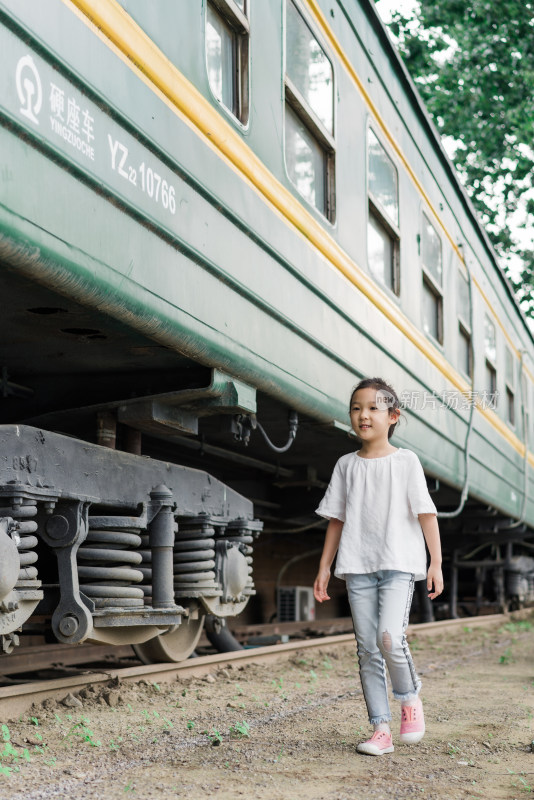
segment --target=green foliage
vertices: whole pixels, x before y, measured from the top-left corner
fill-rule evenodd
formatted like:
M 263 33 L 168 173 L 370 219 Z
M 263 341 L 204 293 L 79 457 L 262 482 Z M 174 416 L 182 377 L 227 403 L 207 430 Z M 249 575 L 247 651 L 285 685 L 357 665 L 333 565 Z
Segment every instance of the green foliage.
M 245 721 L 241 721 L 243 722 L 238 722 L 229 728 L 230 735 L 240 737 L 238 738 L 249 737 L 250 725 Z
M 524 631 L 531 631 L 533 627 L 532 622 L 525 620 L 521 620 L 506 623 L 502 626 L 500 630 L 509 632 L 514 633 Z
M 534 250 L 517 241 L 516 226 L 531 229 L 534 222 L 534 26 L 534 4 L 520 0 L 473 0 L 469 3 L 452 0 L 436 3 L 431 0 L 420 0 L 411 13 L 394 12 L 389 27 L 395 38 L 398 49 L 441 135 L 447 138 L 449 152 L 454 149 L 453 159 L 476 209 L 499 255 L 503 257 L 514 254 L 520 258 L 524 267 L 520 280 L 512 282 L 526 313 L 534 317 L 534 300 L 531 296 L 534 280 Z M 521 220 L 512 218 L 519 207 Z
M 83 742 L 86 742 L 93 747 L 97 747 L 101 746 L 101 741 L 94 739 L 94 735 L 88 726 L 89 719 L 82 717 L 79 722 L 73 723 L 67 732 L 65 738 L 67 740 L 75 737 L 79 739 Z
M 18 772 L 20 768 L 18 765 L 20 761 L 27 762 L 31 761 L 29 752 L 27 748 L 23 748 L 22 752 L 18 752 L 11 742 L 11 737 L 8 725 L 2 724 L 0 730 L 1 741 L 0 746 L 0 775 L 4 775 L 8 776 L 13 772 Z
M 508 664 L 514 661 L 510 648 L 507 648 L 501 656 L 500 655 L 499 662 L 501 664 Z
M 211 731 L 205 730 L 201 733 L 207 736 L 212 745 L 220 745 L 223 740 L 222 734 L 216 729 L 214 727 Z

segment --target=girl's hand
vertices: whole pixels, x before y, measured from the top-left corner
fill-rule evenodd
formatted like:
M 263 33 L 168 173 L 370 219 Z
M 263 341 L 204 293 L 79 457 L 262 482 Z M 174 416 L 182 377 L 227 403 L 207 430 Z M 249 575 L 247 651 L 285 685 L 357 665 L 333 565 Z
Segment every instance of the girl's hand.
M 444 587 L 444 583 L 441 566 L 433 566 L 431 562 L 427 575 L 427 589 L 429 593 L 428 598 L 433 599 L 442 593 Z
M 331 598 L 327 593 L 327 588 L 330 576 L 330 570 L 326 568 L 320 568 L 314 583 L 314 598 L 320 603 Z

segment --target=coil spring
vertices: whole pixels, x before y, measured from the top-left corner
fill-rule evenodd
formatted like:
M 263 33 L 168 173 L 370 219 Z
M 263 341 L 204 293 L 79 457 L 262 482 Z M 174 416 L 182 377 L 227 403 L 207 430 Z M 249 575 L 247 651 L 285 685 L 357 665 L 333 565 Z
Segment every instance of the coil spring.
M 215 573 L 215 527 L 211 521 L 197 521 L 180 523 L 174 547 L 174 582 L 175 594 L 185 596 L 192 591 L 202 591 L 202 593 L 211 595 L 220 593 Z
M 37 583 L 38 569 L 34 566 L 39 558 L 34 550 L 38 543 L 37 537 L 33 535 L 37 530 L 37 522 L 31 518 L 37 516 L 37 504 L 35 500 L 23 499 L 22 503 L 10 501 L 12 503 L 0 506 L 0 517 L 11 517 L 18 522 L 18 532 L 20 539 L 17 544 L 20 557 L 20 568 L 16 588 L 22 581 L 27 588 L 28 582 Z
M 249 595 L 254 593 L 254 585 L 252 575 L 253 569 L 252 565 L 253 559 L 252 557 L 254 536 L 252 530 L 247 527 L 246 522 L 238 520 L 229 524 L 224 537 L 227 542 L 237 545 L 246 558 L 248 577 L 247 583 L 242 594 Z
M 137 607 L 144 605 L 144 593 L 142 588 L 131 584 L 141 583 L 143 579 L 143 572 L 135 567 L 142 562 L 142 556 L 138 549 L 141 543 L 140 529 L 136 523 L 136 518 L 111 516 L 91 516 L 89 520 L 89 531 L 86 539 L 78 551 L 78 569 L 81 590 L 95 602 L 96 608 Z
M 138 552 L 141 554 L 142 560 L 142 564 L 139 568 L 139 570 L 143 575 L 143 582 L 140 588 L 143 592 L 145 605 L 149 605 L 151 601 L 152 591 L 152 564 L 151 551 L 149 543 L 149 535 L 146 533 L 141 535 L 141 548 Z

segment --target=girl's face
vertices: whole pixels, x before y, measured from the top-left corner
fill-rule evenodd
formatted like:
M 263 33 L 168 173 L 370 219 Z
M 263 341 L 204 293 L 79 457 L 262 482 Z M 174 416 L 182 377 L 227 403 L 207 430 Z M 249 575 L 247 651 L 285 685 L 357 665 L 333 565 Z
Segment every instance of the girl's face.
M 357 390 L 352 398 L 350 413 L 352 428 L 363 442 L 387 442 L 389 427 L 398 420 L 400 411 L 392 409 L 387 405 L 387 393 L 371 388 Z

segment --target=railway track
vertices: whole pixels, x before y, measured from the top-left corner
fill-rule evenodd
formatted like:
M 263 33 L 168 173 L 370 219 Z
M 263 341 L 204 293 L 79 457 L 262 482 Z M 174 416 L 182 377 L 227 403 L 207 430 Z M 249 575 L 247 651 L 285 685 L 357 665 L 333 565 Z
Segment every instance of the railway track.
M 89 665 L 86 669 L 78 661 L 78 670 L 75 675 L 69 674 L 44 680 L 15 682 L 0 688 L 0 720 L 7 720 L 22 714 L 33 704 L 38 704 L 49 698 L 57 700 L 63 699 L 68 693 L 75 694 L 88 685 L 101 685 L 111 682 L 134 682 L 142 680 L 150 682 L 171 682 L 179 678 L 205 675 L 214 669 L 231 664 L 239 666 L 251 663 L 263 663 L 290 656 L 299 650 L 330 647 L 354 641 L 352 632 L 338 635 L 323 636 L 307 640 L 300 640 L 268 646 L 248 648 L 238 651 L 200 656 L 177 663 L 141 665 L 92 669 Z M 408 636 L 423 636 L 456 629 L 471 628 L 503 623 L 510 619 L 510 614 L 495 614 L 482 616 L 408 625 Z M 514 612 L 514 617 L 522 616 L 521 612 Z M 529 614 L 531 609 L 526 609 L 524 613 Z M 92 653 L 94 648 L 86 648 Z M 81 657 L 83 648 L 79 648 Z

